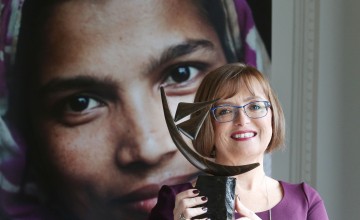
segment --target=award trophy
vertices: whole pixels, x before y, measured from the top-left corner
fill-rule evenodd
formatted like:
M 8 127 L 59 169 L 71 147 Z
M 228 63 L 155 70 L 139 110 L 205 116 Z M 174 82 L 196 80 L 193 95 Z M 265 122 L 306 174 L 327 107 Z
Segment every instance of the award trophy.
M 209 218 L 213 220 L 230 220 L 234 219 L 235 191 L 236 180 L 233 176 L 247 172 L 260 165 L 259 163 L 237 166 L 220 165 L 195 152 L 186 143 L 179 132 L 179 131 L 192 140 L 196 139 L 202 125 L 209 112 L 211 105 L 217 101 L 217 100 L 195 103 L 179 103 L 175 114 L 175 118 L 173 119 L 169 108 L 163 86 L 160 89 L 164 114 L 167 126 L 173 141 L 179 150 L 191 164 L 208 175 L 200 175 L 197 180 L 196 187 L 200 192 L 200 196 L 206 196 L 208 200 L 207 204 L 208 212 L 196 218 Z M 199 113 L 194 115 L 189 120 L 176 124 L 174 123 L 194 113 Z

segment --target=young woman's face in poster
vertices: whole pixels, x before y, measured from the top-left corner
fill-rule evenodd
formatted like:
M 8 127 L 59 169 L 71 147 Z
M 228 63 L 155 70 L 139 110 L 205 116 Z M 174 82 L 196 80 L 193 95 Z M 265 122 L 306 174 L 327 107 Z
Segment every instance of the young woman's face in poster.
M 179 101 L 192 102 L 194 94 L 205 73 L 227 62 L 216 32 L 199 14 L 198 9 L 189 1 L 132 1 L 111 0 L 107 1 L 66 1 L 56 6 L 46 26 L 45 51 L 42 55 L 42 60 L 37 85 L 41 93 L 40 104 L 34 109 L 36 125 L 35 130 L 40 144 L 48 154 L 51 166 L 59 179 L 58 189 L 73 210 L 85 219 L 144 219 L 155 203 L 158 190 L 163 184 L 173 184 L 191 181 L 198 172 L 177 150 L 170 137 L 164 120 L 159 89 L 160 85 L 165 86 L 172 113 Z

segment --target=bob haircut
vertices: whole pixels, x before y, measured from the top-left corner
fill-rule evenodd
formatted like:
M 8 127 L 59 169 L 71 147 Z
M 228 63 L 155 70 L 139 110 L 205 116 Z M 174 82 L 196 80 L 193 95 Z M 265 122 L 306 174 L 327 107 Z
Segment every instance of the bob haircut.
M 243 85 L 254 95 L 254 90 L 255 84 L 260 84 L 260 85 L 271 104 L 272 114 L 272 127 L 273 131 L 271 140 L 266 150 L 266 153 L 272 152 L 273 150 L 281 148 L 283 146 L 285 138 L 285 121 L 283 111 L 279 101 L 276 95 L 270 85 L 268 80 L 256 68 L 240 63 L 234 63 L 230 64 L 227 64 L 216 69 L 207 74 L 200 85 L 195 96 L 194 102 L 201 102 L 213 100 L 218 98 L 225 99 L 232 97 L 236 94 Z M 195 150 L 202 155 L 207 157 L 211 157 L 211 154 L 214 148 L 214 133 L 211 114 L 208 115 L 201 128 L 197 137 L 193 142 Z

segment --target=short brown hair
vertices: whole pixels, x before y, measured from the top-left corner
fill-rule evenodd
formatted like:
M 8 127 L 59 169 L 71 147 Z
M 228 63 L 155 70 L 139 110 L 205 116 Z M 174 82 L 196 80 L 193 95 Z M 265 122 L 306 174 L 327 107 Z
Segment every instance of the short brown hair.
M 277 96 L 271 87 L 268 81 L 263 74 L 254 67 L 240 63 L 233 63 L 224 65 L 212 71 L 204 78 L 199 87 L 195 96 L 194 102 L 200 102 L 213 100 L 219 98 L 225 99 L 233 96 L 238 92 L 240 87 L 245 86 L 253 94 L 254 83 L 259 83 L 264 92 L 271 104 L 272 114 L 272 125 L 273 131 L 271 140 L 266 150 L 266 153 L 270 152 L 283 146 L 285 138 L 285 121 L 283 111 Z M 210 157 L 211 153 L 214 148 L 214 132 L 211 117 L 209 113 L 197 137 L 193 142 L 195 150 L 203 156 Z

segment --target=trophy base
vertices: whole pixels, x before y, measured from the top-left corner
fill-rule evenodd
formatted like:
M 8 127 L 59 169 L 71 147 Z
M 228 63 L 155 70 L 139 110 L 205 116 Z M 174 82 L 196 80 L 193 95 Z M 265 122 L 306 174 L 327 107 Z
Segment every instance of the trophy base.
M 220 176 L 211 176 L 199 175 L 197 181 L 195 188 L 200 191 L 200 196 L 205 196 L 208 198 L 208 202 L 204 205 L 208 208 L 208 212 L 195 218 L 209 218 L 212 220 L 233 220 L 234 218 L 235 194 L 235 190 L 236 180 L 234 177 Z

